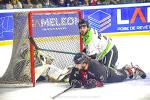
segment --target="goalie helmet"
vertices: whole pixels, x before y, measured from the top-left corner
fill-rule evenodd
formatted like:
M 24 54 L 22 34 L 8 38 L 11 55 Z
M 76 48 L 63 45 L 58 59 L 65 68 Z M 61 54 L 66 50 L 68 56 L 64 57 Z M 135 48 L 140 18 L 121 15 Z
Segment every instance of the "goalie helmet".
M 74 61 L 75 64 L 87 63 L 89 58 L 85 53 L 77 53 L 74 57 L 73 61 Z
M 78 24 L 79 28 L 82 26 L 87 26 L 89 29 L 89 25 L 88 21 L 87 21 L 83 19 L 81 19 Z

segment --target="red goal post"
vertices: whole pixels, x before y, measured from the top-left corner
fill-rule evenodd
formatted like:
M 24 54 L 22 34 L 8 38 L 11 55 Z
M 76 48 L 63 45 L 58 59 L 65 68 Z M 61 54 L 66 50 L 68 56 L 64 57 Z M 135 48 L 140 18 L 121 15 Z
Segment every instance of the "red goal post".
M 60 37 L 63 36 L 63 33 L 65 37 L 66 36 L 68 35 L 64 32 L 71 32 L 74 28 L 75 27 L 76 30 L 79 30 L 77 29 L 78 26 L 77 25 L 77 23 L 82 16 L 81 14 L 81 10 L 77 9 L 73 9 L 75 10 L 57 10 L 41 11 L 33 11 L 29 12 L 29 36 L 34 38 L 33 33 L 34 35 L 33 28 L 33 15 L 39 15 L 40 17 L 41 13 L 43 17 L 43 14 L 46 14 L 47 18 L 46 16 L 47 19 L 43 20 L 47 22 L 45 22 L 45 26 L 43 25 L 45 27 L 49 29 L 45 31 L 51 30 L 50 31 L 49 33 L 48 31 L 48 34 L 52 31 L 56 31 L 55 33 L 57 34 L 58 30 L 60 32 L 59 30 L 62 30 L 62 33 L 60 35 L 55 35 L 56 39 L 54 39 L 54 41 L 57 40 L 56 41 L 60 39 L 56 37 Z M 34 73 L 35 75 L 34 65 L 35 67 L 34 60 L 34 47 L 32 43 L 30 41 L 30 54 L 31 66 L 31 70 L 33 86 L 35 86 L 35 76 Z M 74 51 L 75 52 L 79 52 L 81 51 L 83 47 L 82 48 L 81 36 L 79 34 L 79 32 L 75 33 L 71 33 L 70 35 L 69 33 L 69 37 L 71 34 L 78 35 L 79 37 L 79 41 L 80 41 L 78 45 L 79 47 L 78 51 Z M 73 23 L 72 19 L 76 20 L 76 24 L 74 21 L 74 25 L 72 25 L 73 27 L 71 27 L 67 26 L 69 21 L 67 23 L 67 18 Z M 48 48 L 48 49 L 52 50 L 56 50 L 63 51 L 65 52 L 64 50 L 60 50 L 60 47 L 59 49 L 53 48 Z M 58 19 L 60 19 L 64 21 L 64 22 L 62 26 L 57 24 L 63 23 Z M 74 44 L 69 46 L 67 46 L 71 48 Z M 49 36 L 53 38 L 53 35 L 48 35 Z M 48 41 L 52 38 L 45 40 L 46 41 L 50 42 Z M 57 53 L 56 51 L 56 55 L 60 54 L 59 53 L 59 52 Z M 47 17 L 50 17 L 51 15 L 52 17 L 48 19 Z M 67 60 L 72 60 L 69 58 L 67 58 Z M 40 48 L 46 48 L 48 47 L 42 47 Z M 51 47 L 51 45 L 47 45 L 50 47 Z M 69 31 L 64 31 L 64 30 L 68 30 Z M 71 17 L 68 15 L 72 15 Z M 38 46 L 39 48 L 40 46 L 39 44 Z M 57 59 L 56 57 L 53 59 Z M 45 18 L 41 19 L 43 18 L 40 19 L 42 20 Z M 70 52 L 74 52 L 72 51 L 70 51 Z M 50 53 L 53 54 L 53 52 Z M 38 21 L 37 22 L 39 25 Z M 36 26 L 35 23 L 34 25 Z M 66 55 L 68 54 L 63 54 Z M 58 18 L 57 16 L 58 14 Z M 74 26 L 77 26 L 77 27 L 76 27 Z M 66 38 L 67 41 L 67 37 Z M 39 41 L 38 39 L 37 41 Z M 67 52 L 68 52 L 67 50 L 66 53 Z M 60 63 L 62 63 L 61 61 Z M 62 19 L 61 18 L 62 16 Z M 38 19 L 39 21 L 39 18 Z M 70 28 L 67 28 L 68 27 Z M 36 39 L 36 36 L 35 37 Z
M 11 59 L 8 67 L 6 71 L 2 77 L 0 77 L 0 87 L 22 87 L 35 86 L 36 81 L 37 77 L 37 73 L 35 69 L 39 66 L 37 62 L 37 61 L 41 60 L 37 52 L 38 51 L 40 51 L 45 55 L 54 59 L 51 63 L 56 66 L 62 69 L 69 66 L 74 64 L 73 61 L 74 53 L 80 52 L 82 49 L 82 42 L 78 27 L 78 22 L 82 17 L 81 11 L 79 9 L 75 9 L 71 10 L 67 9 L 69 10 L 42 10 L 38 11 L 22 12 L 16 12 L 13 14 L 14 24 L 14 29 L 13 34 L 14 32 L 13 41 L 13 47 Z M 34 44 L 30 41 L 29 37 L 32 37 L 37 46 L 41 49 L 37 50 L 36 49 Z

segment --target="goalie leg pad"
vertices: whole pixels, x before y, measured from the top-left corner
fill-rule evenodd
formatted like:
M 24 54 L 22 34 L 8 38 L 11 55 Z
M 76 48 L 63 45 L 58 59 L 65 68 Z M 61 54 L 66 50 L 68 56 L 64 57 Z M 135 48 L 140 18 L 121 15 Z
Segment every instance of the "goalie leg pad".
M 54 65 L 50 65 L 47 71 L 47 76 L 49 77 L 49 81 L 53 80 L 54 81 L 59 82 L 57 81 L 62 81 L 65 77 L 66 79 L 66 75 L 67 77 L 71 69 L 66 68 L 62 69 L 59 68 Z

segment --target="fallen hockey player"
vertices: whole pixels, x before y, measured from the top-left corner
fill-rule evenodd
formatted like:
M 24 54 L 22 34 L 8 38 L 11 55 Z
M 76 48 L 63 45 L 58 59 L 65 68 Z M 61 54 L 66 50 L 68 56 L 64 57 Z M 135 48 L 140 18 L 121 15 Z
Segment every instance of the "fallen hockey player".
M 78 88 L 83 87 L 88 89 L 92 88 L 99 87 L 103 86 L 103 83 L 110 83 L 117 82 L 121 82 L 127 79 L 134 79 L 139 77 L 143 79 L 147 78 L 146 77 L 146 74 L 138 65 L 134 66 L 132 64 L 130 65 L 126 65 L 121 69 L 116 69 L 109 67 L 107 67 L 103 64 L 102 64 L 95 60 L 90 58 L 86 55 L 83 53 L 77 53 L 73 59 L 75 64 L 76 64 L 74 68 L 73 68 L 69 78 L 69 81 L 70 85 L 76 88 Z
M 51 82 L 68 82 L 69 80 L 69 78 L 68 77 L 71 71 L 71 67 L 68 66 L 63 69 L 60 68 L 52 64 L 54 59 L 49 55 L 44 52 L 39 50 L 35 50 L 34 53 L 34 58 L 35 62 L 34 60 L 35 70 L 35 80 L 37 81 L 41 81 L 45 80 Z M 27 47 L 27 49 L 23 49 L 21 52 L 21 56 L 23 60 L 21 61 L 26 61 L 27 63 L 26 65 L 25 63 L 23 68 L 24 68 L 21 73 L 20 75 L 22 79 L 25 79 L 25 77 L 29 77 L 27 78 L 30 79 L 32 78 L 28 78 L 31 77 L 29 73 L 30 73 L 30 63 L 28 62 L 30 61 L 29 56 L 29 51 Z M 18 62 L 16 65 L 18 66 Z M 29 68 L 27 68 L 25 67 L 29 67 Z M 20 61 L 19 63 L 21 63 Z
M 63 69 L 59 68 L 59 67 L 52 64 L 52 63 L 54 59 L 52 59 L 52 57 L 48 55 L 45 55 L 43 52 L 39 51 L 37 52 L 39 53 L 38 56 L 39 60 L 40 58 L 39 62 L 41 62 L 37 64 L 35 68 L 35 79 L 39 81 L 40 81 L 40 78 L 43 77 L 50 82 L 68 82 L 68 78 L 71 71 L 71 67 L 69 66 L 68 66 Z

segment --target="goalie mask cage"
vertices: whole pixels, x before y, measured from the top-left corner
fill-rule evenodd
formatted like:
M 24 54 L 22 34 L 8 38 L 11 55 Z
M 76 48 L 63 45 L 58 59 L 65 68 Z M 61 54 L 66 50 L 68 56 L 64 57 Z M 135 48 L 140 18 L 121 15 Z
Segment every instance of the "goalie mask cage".
M 14 13 L 13 17 L 14 21 L 14 26 L 13 43 L 13 47 L 11 59 L 8 67 L 6 71 L 2 77 L 0 79 L 0 87 L 24 87 L 35 86 L 36 80 L 36 73 L 35 68 L 39 66 L 39 62 L 43 59 L 41 57 L 37 57 L 37 51 L 41 51 L 44 55 L 49 56 L 51 62 L 49 64 L 53 63 L 52 64 L 62 69 L 69 66 L 74 64 L 73 59 L 74 55 L 72 54 L 65 53 L 66 52 L 76 53 L 81 51 L 82 49 L 81 37 L 79 33 L 78 24 L 78 22 L 81 17 L 81 11 L 77 9 L 73 9 L 75 10 L 56 10 L 40 11 L 22 12 L 18 12 Z M 42 49 L 46 49 L 45 51 L 43 50 L 36 50 L 35 47 L 31 42 L 28 37 L 32 37 L 37 46 Z M 64 52 L 64 53 L 48 51 L 49 50 L 60 51 Z

